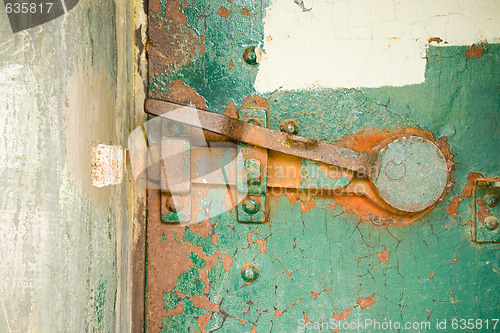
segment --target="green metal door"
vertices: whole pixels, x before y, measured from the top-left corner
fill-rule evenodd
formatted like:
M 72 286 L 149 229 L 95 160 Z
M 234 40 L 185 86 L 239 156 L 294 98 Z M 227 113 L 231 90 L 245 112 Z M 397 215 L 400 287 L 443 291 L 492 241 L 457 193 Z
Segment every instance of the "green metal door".
M 178 223 L 179 217 L 166 218 L 164 194 L 158 190 L 148 190 L 146 332 L 332 332 L 343 331 L 366 332 L 390 331 L 433 332 L 497 331 L 500 316 L 498 231 L 500 172 L 500 44 L 484 42 L 471 45 L 446 46 L 441 38 L 433 37 L 426 41 L 424 77 L 421 83 L 359 88 L 328 88 L 321 84 L 305 88 L 290 86 L 267 91 L 256 87 L 256 79 L 263 64 L 258 61 L 269 51 L 265 46 L 274 37 L 265 33 L 270 14 L 268 1 L 228 0 L 149 0 L 149 77 L 148 94 L 150 98 L 191 106 L 242 119 L 254 112 L 263 112 L 266 118 L 261 125 L 348 148 L 366 154 L 392 136 L 419 136 L 434 144 L 446 162 L 448 175 L 443 193 L 429 208 L 412 210 L 394 209 L 364 180 L 351 171 L 267 150 L 260 151 L 267 166 L 267 190 L 259 193 L 263 217 L 255 221 L 244 221 L 224 187 L 198 185 L 197 197 L 192 199 L 188 214 L 193 223 Z M 419 194 L 437 181 L 435 177 L 429 177 L 402 190 Z M 288 167 L 298 173 L 278 180 L 271 173 L 278 167 Z M 315 12 L 307 3 L 289 0 L 305 16 Z M 361 186 L 361 193 L 342 190 L 357 184 Z M 344 50 L 345 58 L 356 57 L 355 50 Z M 427 160 L 433 157 L 425 154 L 414 158 Z M 396 160 L 394 173 L 403 172 Z M 287 52 L 305 52 L 292 48 Z

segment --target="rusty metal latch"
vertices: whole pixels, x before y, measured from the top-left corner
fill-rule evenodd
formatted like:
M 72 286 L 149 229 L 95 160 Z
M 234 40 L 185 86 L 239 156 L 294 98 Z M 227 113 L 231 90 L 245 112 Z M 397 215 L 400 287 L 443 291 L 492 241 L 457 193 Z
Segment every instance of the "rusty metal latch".
M 498 205 L 498 199 L 500 196 L 500 179 L 496 178 L 479 178 L 475 180 L 474 189 L 472 193 L 473 197 L 473 241 L 480 243 L 499 243 L 500 241 L 499 223 L 500 213 L 500 205 Z
M 212 112 L 152 99 L 146 101 L 145 108 L 147 113 L 224 136 L 239 143 L 240 150 L 244 153 L 244 165 L 239 168 L 244 169 L 249 177 L 257 177 L 250 193 L 257 200 L 248 202 L 247 211 L 261 212 L 265 204 L 265 190 L 267 157 L 254 158 L 251 156 L 257 154 L 257 146 L 262 152 L 269 150 L 337 167 L 354 172 L 357 178 L 368 178 L 375 188 L 380 201 L 401 212 L 414 213 L 423 211 L 431 207 L 442 197 L 448 182 L 450 172 L 447 161 L 438 146 L 429 139 L 415 135 L 397 135 L 379 144 L 365 154 L 342 146 L 327 143 L 285 132 L 271 129 L 265 127 L 267 121 L 266 110 L 255 110 L 245 116 L 240 115 L 240 119 L 236 119 Z M 248 222 L 262 222 L 265 218 L 253 216 Z M 261 171 L 258 176 L 252 176 L 256 169 Z

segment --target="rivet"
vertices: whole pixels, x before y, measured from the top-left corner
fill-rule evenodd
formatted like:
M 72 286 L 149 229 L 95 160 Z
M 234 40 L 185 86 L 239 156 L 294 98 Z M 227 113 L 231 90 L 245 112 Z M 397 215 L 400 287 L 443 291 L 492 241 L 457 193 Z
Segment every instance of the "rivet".
M 283 132 L 291 134 L 295 134 L 295 135 L 299 133 L 299 126 L 298 122 L 294 119 L 290 119 L 283 121 L 280 125 L 280 130 Z
M 248 214 L 254 214 L 258 212 L 260 210 L 261 204 L 259 199 L 255 197 L 248 196 L 243 200 L 242 205 L 244 212 Z
M 183 209 L 183 203 L 184 205 L 182 198 L 170 195 L 168 195 L 166 201 L 166 207 L 169 211 L 173 212 L 177 212 Z
M 261 59 L 262 53 L 262 52 L 259 47 L 252 46 L 248 46 L 245 50 L 243 54 L 243 58 L 245 62 L 251 65 L 255 65 L 259 63 Z
M 498 228 L 499 223 L 497 218 L 493 216 L 489 216 L 484 219 L 484 221 L 485 227 L 490 230 L 494 230 Z
M 491 194 L 487 194 L 484 198 L 484 200 L 487 206 L 492 207 L 496 206 L 498 204 L 498 200 L 499 201 L 497 196 Z
M 249 282 L 253 282 L 258 278 L 259 274 L 259 270 L 257 266 L 253 264 L 249 263 L 250 264 L 246 264 L 242 267 L 241 274 L 241 275 L 244 281 Z

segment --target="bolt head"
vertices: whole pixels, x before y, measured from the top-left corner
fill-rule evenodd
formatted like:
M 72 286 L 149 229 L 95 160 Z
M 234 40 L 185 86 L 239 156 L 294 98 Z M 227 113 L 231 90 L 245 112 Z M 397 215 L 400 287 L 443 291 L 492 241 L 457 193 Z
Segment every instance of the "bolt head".
M 248 46 L 245 50 L 243 54 L 243 58 L 245 62 L 251 65 L 255 65 L 259 63 L 261 59 L 262 55 L 262 51 L 258 47 L 252 46 Z
M 286 133 L 293 134 L 297 135 L 299 132 L 299 126 L 298 122 L 294 119 L 290 119 L 283 121 L 280 125 L 280 129 L 281 131 Z
M 499 223 L 497 218 L 493 216 L 489 216 L 485 218 L 484 223 L 486 228 L 490 230 L 494 230 L 498 228 Z
M 259 199 L 255 197 L 246 197 L 243 201 L 242 205 L 243 207 L 243 211 L 246 213 L 251 215 L 256 213 L 260 210 L 261 204 Z
M 259 276 L 259 270 L 257 266 L 253 264 L 249 263 L 250 264 L 246 264 L 242 267 L 241 274 L 242 277 L 245 282 L 254 282 Z
M 487 206 L 492 207 L 493 207 L 497 205 L 499 200 L 497 196 L 490 194 L 489 194 L 484 197 L 484 200 Z

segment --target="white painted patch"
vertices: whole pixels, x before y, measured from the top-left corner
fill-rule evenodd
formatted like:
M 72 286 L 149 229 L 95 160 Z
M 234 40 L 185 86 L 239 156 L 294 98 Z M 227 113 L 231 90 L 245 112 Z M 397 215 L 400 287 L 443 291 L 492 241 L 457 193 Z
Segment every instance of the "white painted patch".
M 305 11 L 293 0 L 272 0 L 265 19 L 265 54 L 260 64 L 255 86 L 258 92 L 267 92 L 279 89 L 302 89 L 317 86 L 332 88 L 399 86 L 424 82 L 426 61 L 425 56 L 429 38 L 438 37 L 444 41 L 438 45 L 470 45 L 481 40 L 491 43 L 500 42 L 500 1 L 496 0 L 321 0 L 303 0 Z
M 124 173 L 124 162 L 125 150 L 121 146 L 100 144 L 92 148 L 92 185 L 100 188 L 106 186 L 120 184 L 122 181 Z

